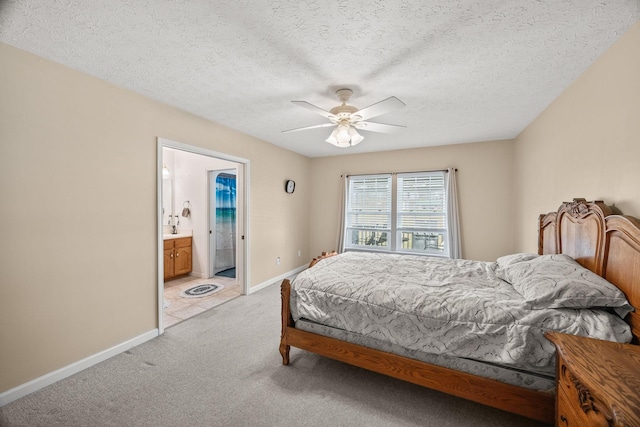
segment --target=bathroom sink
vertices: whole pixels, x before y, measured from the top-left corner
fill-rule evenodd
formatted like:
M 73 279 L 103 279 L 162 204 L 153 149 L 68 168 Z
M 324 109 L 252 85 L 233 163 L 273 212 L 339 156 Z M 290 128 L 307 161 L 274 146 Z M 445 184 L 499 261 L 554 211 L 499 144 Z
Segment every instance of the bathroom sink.
M 163 234 L 163 240 L 173 239 L 187 237 L 192 237 L 192 234 L 190 233 L 180 233 L 176 234 Z

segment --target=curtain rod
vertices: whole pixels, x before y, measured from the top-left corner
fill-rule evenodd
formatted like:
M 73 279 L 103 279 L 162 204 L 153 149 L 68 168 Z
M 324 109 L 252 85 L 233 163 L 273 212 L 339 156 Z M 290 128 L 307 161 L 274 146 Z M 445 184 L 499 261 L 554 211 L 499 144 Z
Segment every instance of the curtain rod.
M 353 175 L 358 176 L 364 176 L 381 175 L 388 174 L 392 175 L 397 174 L 420 173 L 437 172 L 443 172 L 447 173 L 449 171 L 446 169 L 441 169 L 437 170 L 421 171 L 397 172 L 390 172 L 392 173 L 386 172 L 376 173 L 354 174 L 342 174 L 341 177 L 348 177 Z M 456 167 L 454 170 L 456 173 L 458 170 Z

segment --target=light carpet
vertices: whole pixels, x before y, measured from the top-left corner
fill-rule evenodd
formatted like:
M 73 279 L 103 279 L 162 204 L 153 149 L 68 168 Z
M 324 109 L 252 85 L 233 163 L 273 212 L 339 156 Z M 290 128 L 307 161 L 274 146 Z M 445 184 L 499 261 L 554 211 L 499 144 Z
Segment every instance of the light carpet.
M 280 303 L 279 284 L 274 284 L 258 292 L 232 300 L 168 329 L 164 335 L 0 408 L 0 426 L 38 426 L 76 426 L 303 426 L 307 427 L 348 426 L 474 426 L 541 426 L 537 422 L 381 375 L 292 348 L 290 366 L 283 366 L 278 349 L 280 330 Z

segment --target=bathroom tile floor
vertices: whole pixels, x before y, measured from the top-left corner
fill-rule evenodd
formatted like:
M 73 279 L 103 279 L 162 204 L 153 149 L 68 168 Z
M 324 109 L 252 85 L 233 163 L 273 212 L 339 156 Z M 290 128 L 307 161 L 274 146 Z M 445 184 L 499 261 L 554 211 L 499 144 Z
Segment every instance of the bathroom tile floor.
M 164 298 L 166 302 L 169 302 L 169 306 L 164 308 L 163 319 L 165 329 L 196 315 L 241 295 L 240 285 L 235 278 L 230 278 L 218 276 L 209 279 L 187 276 L 165 282 L 164 291 Z M 209 296 L 197 298 L 184 298 L 179 295 L 183 290 L 196 285 L 205 283 L 220 284 L 224 285 L 224 289 Z

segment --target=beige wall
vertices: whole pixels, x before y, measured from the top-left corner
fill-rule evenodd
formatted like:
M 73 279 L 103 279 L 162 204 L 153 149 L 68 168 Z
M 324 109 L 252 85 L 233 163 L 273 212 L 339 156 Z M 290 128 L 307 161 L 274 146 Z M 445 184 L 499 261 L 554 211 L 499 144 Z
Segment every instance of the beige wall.
M 308 262 L 308 221 L 310 160 L 304 157 L 45 60 L 0 43 L 0 198 L 2 202 L 0 256 L 0 393 L 137 336 L 157 327 L 156 140 L 158 136 L 250 160 L 250 284 L 260 284 Z M 283 191 L 285 179 L 296 179 L 297 191 L 291 196 Z M 282 263 L 276 267 L 275 256 L 281 256 Z
M 311 178 L 314 196 L 311 201 L 311 254 L 337 249 L 340 211 L 340 175 L 347 174 L 435 170 L 450 167 L 458 167 L 458 185 L 463 254 L 464 258 L 483 260 L 494 260 L 499 256 L 510 253 L 513 247 L 512 236 L 512 141 L 494 141 L 488 142 L 426 148 L 320 158 L 313 158 Z
M 636 23 L 619 41 L 606 52 L 536 119 L 530 126 L 517 137 L 514 152 L 516 188 L 516 249 L 523 251 L 537 251 L 535 220 L 538 214 L 556 210 L 561 203 L 577 197 L 613 203 L 625 213 L 640 218 L 640 23 Z

